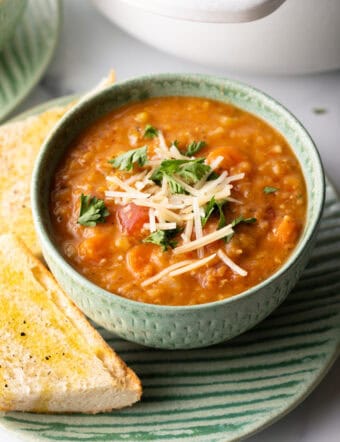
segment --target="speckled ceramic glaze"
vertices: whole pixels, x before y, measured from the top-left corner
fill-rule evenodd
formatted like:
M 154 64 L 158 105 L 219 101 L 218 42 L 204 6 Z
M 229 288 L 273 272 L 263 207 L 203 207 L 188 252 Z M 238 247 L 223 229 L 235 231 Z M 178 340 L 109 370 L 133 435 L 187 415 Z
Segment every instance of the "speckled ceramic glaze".
M 27 2 L 27 0 L 0 0 L 0 51 L 4 45 L 14 32 L 17 23 L 22 15 Z
M 41 241 L 45 259 L 59 282 L 84 313 L 103 327 L 130 341 L 158 348 L 178 349 L 203 347 L 226 340 L 238 335 L 252 327 L 269 315 L 285 298 L 297 281 L 307 263 L 313 247 L 324 200 L 324 177 L 319 157 L 312 140 L 298 121 L 286 110 L 271 98 L 248 86 L 227 79 L 198 75 L 165 74 L 144 77 L 117 84 L 82 101 L 61 120 L 44 144 L 35 167 L 32 186 L 32 204 L 35 224 Z M 166 95 L 202 96 L 231 103 L 264 119 L 283 134 L 293 149 L 301 163 L 307 185 L 308 203 L 307 222 L 299 243 L 287 262 L 273 275 L 265 281 L 241 294 L 225 300 L 196 306 L 170 307 L 144 304 L 111 294 L 90 282 L 71 267 L 60 254 L 53 238 L 48 205 L 50 182 L 57 164 L 72 140 L 89 125 L 104 114 L 126 103 L 150 97 Z

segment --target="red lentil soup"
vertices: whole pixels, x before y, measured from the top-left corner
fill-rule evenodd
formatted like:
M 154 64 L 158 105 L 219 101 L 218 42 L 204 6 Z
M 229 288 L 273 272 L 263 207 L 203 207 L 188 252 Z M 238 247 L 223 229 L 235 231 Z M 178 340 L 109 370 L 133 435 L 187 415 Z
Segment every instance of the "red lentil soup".
M 74 141 L 56 171 L 51 190 L 50 209 L 55 237 L 64 256 L 75 269 L 97 285 L 111 292 L 133 300 L 162 305 L 190 305 L 210 302 L 230 297 L 258 284 L 276 271 L 286 260 L 296 245 L 304 226 L 307 202 L 305 183 L 298 161 L 284 138 L 264 121 L 230 104 L 196 97 L 161 97 L 130 104 L 113 111 L 93 124 Z

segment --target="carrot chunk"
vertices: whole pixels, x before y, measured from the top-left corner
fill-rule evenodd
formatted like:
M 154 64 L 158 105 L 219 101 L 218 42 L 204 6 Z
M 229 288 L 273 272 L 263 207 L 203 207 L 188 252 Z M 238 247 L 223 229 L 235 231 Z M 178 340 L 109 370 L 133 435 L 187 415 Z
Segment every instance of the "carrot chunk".
M 134 246 L 127 252 L 126 256 L 126 260 L 127 266 L 131 273 L 138 278 L 145 278 L 151 276 L 155 271 L 154 265 L 151 261 L 152 256 L 154 249 L 154 245 L 150 244 L 139 244 Z
M 78 248 L 78 252 L 83 261 L 98 262 L 109 255 L 109 248 L 110 238 L 107 232 L 103 233 L 95 232 L 97 233 L 93 236 L 85 239 L 79 244 Z
M 238 164 L 246 159 L 245 155 L 238 149 L 233 146 L 221 146 L 223 147 L 218 147 L 214 149 L 208 154 L 207 159 L 207 163 L 210 164 L 218 157 L 222 155 L 223 159 L 221 163 L 220 162 L 219 168 L 227 169 Z
M 286 215 L 280 222 L 277 227 L 274 231 L 274 233 L 279 243 L 283 245 L 295 245 L 298 236 L 300 232 L 300 226 L 296 222 L 291 216 Z

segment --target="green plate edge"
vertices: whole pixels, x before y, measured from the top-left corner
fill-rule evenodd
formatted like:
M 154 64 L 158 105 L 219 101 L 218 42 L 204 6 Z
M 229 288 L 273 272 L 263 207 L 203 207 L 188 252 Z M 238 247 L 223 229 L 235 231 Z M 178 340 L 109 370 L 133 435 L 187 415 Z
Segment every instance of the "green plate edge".
M 27 80 L 25 78 L 24 87 L 18 91 L 14 99 L 10 102 L 5 103 L 0 110 L 0 123 L 4 121 L 14 110 L 18 105 L 22 103 L 39 81 L 50 63 L 57 46 L 62 24 L 62 0 L 53 0 L 56 4 L 56 14 L 53 18 L 55 21 L 55 32 L 53 38 L 53 43 L 45 48 L 45 52 L 42 61 L 39 57 L 40 64 L 39 67 L 33 66 L 33 75 Z M 27 10 L 23 12 L 25 17 L 29 8 L 33 8 L 35 0 L 28 0 Z M 11 44 L 11 42 L 7 43 L 3 50 L 4 52 Z M 16 29 L 11 41 L 16 37 L 17 31 Z M 0 62 L 3 56 L 0 51 Z M 20 22 L 17 27 L 20 28 Z M 20 67 L 25 71 L 25 68 Z
M 244 433 L 236 435 L 232 438 L 223 439 L 223 432 L 212 433 L 210 439 L 203 439 L 212 442 L 234 442 L 243 440 L 257 433 L 270 426 L 285 416 L 300 404 L 315 389 L 325 376 L 340 354 L 340 323 L 338 324 L 337 342 L 332 351 L 329 350 L 320 370 L 314 378 L 300 393 L 291 404 L 277 414 L 270 417 L 266 421 Z M 32 429 L 28 433 L 22 430 L 16 428 L 16 419 L 20 420 L 21 413 L 7 413 L 7 415 L 0 415 L 0 425 L 20 438 L 25 441 L 47 441 L 52 440 L 67 441 L 72 440 L 76 441 L 81 440 L 87 440 L 92 442 L 99 441 L 115 441 L 114 433 L 110 439 L 94 438 L 85 439 L 75 437 L 57 438 L 51 438 L 43 436 L 38 436 L 40 431 L 38 426 L 36 431 Z M 66 105 L 72 100 L 78 97 L 77 95 L 69 95 L 63 97 L 57 98 L 38 105 L 14 117 L 11 122 L 23 120 L 24 118 L 38 114 L 53 107 Z M 333 198 L 333 203 L 340 203 L 339 197 L 334 187 L 327 177 L 327 189 L 331 194 L 330 198 L 326 198 L 326 206 L 325 213 L 327 210 L 327 202 Z M 132 441 L 141 440 L 166 441 L 167 439 L 153 437 L 149 438 L 143 437 L 139 439 L 132 439 L 126 438 L 118 440 Z M 109 334 L 105 336 L 106 331 L 99 327 L 98 329 L 103 335 L 106 340 L 113 336 Z M 73 416 L 77 419 L 82 415 L 61 415 L 67 419 L 72 420 Z M 179 438 L 175 437 L 169 439 L 176 440 L 190 441 L 191 439 L 187 438 Z M 338 227 L 340 227 L 340 209 L 339 207 L 338 222 Z M 41 416 L 27 413 L 21 415 L 24 416 Z M 120 339 L 110 339 L 114 342 L 124 341 Z M 250 331 L 241 336 L 241 338 L 250 334 L 252 330 Z M 123 351 L 117 350 L 119 355 Z M 340 264 L 340 251 L 338 259 Z M 268 319 L 259 324 L 264 324 Z M 141 346 L 135 345 L 135 347 L 142 348 Z M 57 421 L 59 416 L 55 415 Z M 270 318 L 275 317 L 275 313 Z M 144 352 L 148 352 L 147 347 Z M 192 440 L 196 440 L 195 435 Z M 253 330 L 257 330 L 257 326 Z M 215 348 L 221 347 L 217 345 Z M 42 415 L 43 419 L 46 416 Z M 126 360 L 126 357 L 122 356 Z

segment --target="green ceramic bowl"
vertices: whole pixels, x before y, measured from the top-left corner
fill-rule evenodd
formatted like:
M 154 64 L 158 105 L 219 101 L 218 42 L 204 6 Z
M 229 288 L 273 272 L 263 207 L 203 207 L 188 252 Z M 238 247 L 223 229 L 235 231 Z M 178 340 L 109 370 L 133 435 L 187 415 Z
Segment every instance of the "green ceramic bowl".
M 14 32 L 16 26 L 23 13 L 28 0 L 0 0 L 0 51 Z
M 187 74 L 159 74 L 125 81 L 84 99 L 66 115 L 54 129 L 44 144 L 35 166 L 32 185 L 32 206 L 35 224 L 47 263 L 60 284 L 85 314 L 102 326 L 128 340 L 153 347 L 175 349 L 204 347 L 232 338 L 257 324 L 273 311 L 286 297 L 297 281 L 308 260 L 315 241 L 315 235 L 322 211 L 324 199 L 324 174 L 318 153 L 308 133 L 296 119 L 278 103 L 258 90 L 231 80 L 202 75 Z M 73 139 L 96 120 L 110 111 L 127 103 L 151 97 L 181 95 L 205 97 L 231 103 L 262 118 L 284 135 L 300 161 L 307 185 L 308 209 L 306 225 L 298 245 L 285 264 L 272 276 L 260 284 L 234 297 L 221 301 L 194 306 L 177 307 L 152 305 L 129 300 L 101 289 L 76 271 L 63 258 L 53 238 L 48 204 L 51 179 L 58 163 Z

